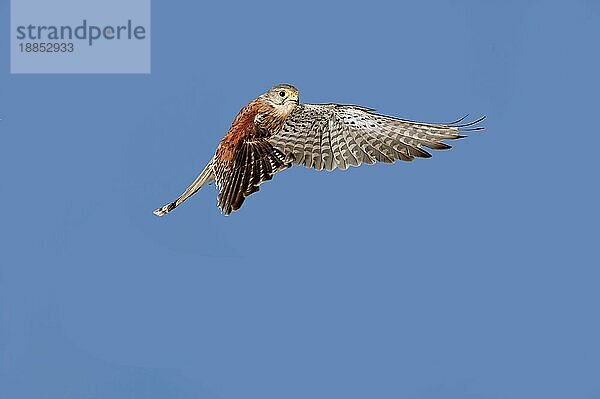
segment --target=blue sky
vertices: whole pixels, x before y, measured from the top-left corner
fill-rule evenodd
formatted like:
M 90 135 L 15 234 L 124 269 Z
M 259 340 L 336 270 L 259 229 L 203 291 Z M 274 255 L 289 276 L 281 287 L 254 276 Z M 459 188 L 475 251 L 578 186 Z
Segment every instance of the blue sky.
M 152 73 L 148 75 L 9 75 L 8 57 L 0 65 L 0 191 L 3 212 L 0 227 L 0 396 L 10 398 L 378 398 L 597 398 L 600 394 L 600 344 L 598 244 L 598 91 L 600 7 L 597 2 L 420 2 L 413 4 L 326 2 L 248 2 L 244 5 L 154 2 L 152 10 Z M 215 186 L 208 186 L 167 217 L 158 219 L 150 211 L 177 195 L 202 168 L 241 106 L 279 81 L 297 85 L 303 102 L 356 103 L 384 113 L 422 121 L 450 121 L 468 112 L 487 115 L 486 128 L 430 159 L 326 173 L 297 167 L 280 174 L 244 203 L 242 210 L 226 218 L 217 212 Z M 8 1 L 0 3 L 2 22 L 8 26 Z M 8 55 L 8 35 L 1 35 L 0 45 Z

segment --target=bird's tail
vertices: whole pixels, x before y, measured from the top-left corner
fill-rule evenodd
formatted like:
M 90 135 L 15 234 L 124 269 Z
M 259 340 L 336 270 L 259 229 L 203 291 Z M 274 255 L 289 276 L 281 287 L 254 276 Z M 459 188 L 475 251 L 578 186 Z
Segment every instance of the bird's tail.
M 213 160 L 211 159 L 199 175 L 189 186 L 176 200 L 161 207 L 152 212 L 157 216 L 163 216 L 170 212 L 178 206 L 188 198 L 196 192 L 206 183 L 214 180 L 214 176 L 212 164 L 213 164 Z

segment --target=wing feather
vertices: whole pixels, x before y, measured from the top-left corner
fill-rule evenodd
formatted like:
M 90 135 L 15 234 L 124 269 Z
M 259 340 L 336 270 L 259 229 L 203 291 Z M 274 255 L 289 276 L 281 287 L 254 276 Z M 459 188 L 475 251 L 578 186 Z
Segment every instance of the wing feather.
M 338 129 L 338 135 L 345 143 L 347 151 L 342 158 L 346 161 L 346 167 L 354 166 L 356 167 L 360 165 L 361 163 L 360 153 L 357 149 L 358 145 L 355 143 L 353 138 L 348 135 L 344 133 L 343 127 Z
M 365 153 L 349 131 L 348 127 L 336 116 L 335 117 L 339 125 L 338 129 L 341 136 L 344 137 L 347 143 L 350 150 L 350 153 L 347 158 L 351 161 L 354 159 L 356 162 L 349 162 L 349 165 L 357 167 L 361 165 L 363 162 L 367 162 L 368 154 Z
M 331 170 L 336 168 L 345 169 L 351 166 L 358 166 L 363 163 L 371 164 L 377 161 L 391 163 L 397 160 L 410 161 L 417 157 L 428 158 L 432 155 L 423 148 L 438 150 L 452 148 L 442 140 L 451 140 L 463 137 L 462 131 L 483 129 L 476 126 L 482 119 L 460 125 L 461 120 L 448 124 L 435 124 L 410 121 L 374 113 L 371 109 L 358 106 L 330 104 L 299 104 L 287 118 L 282 130 L 268 138 L 273 147 L 284 155 L 287 161 L 303 165 L 310 168 Z
M 282 152 L 276 149 L 264 138 L 245 139 L 239 143 L 231 160 L 226 163 L 215 168 L 215 176 L 219 193 L 217 203 L 222 212 L 227 215 L 241 207 L 246 197 L 259 190 L 259 186 L 262 182 L 271 180 L 274 174 L 289 166 Z
M 329 128 L 330 136 L 333 135 L 332 140 L 333 147 L 332 147 L 334 159 L 338 167 L 343 170 L 346 170 L 348 167 L 346 163 L 346 157 L 349 156 L 349 150 L 346 142 L 341 135 L 339 129 L 335 125 L 336 121 L 334 117 L 329 120 Z
M 328 170 L 332 170 L 334 166 L 334 160 L 332 144 L 331 139 L 331 133 L 329 129 L 329 120 L 321 119 L 319 126 L 321 130 L 320 134 L 322 138 L 321 153 L 322 161 L 322 169 Z

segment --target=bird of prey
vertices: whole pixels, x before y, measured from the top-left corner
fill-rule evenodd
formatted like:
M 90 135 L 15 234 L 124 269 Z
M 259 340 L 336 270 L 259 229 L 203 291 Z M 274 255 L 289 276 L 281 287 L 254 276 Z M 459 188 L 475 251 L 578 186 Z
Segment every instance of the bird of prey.
M 178 198 L 153 212 L 156 216 L 165 216 L 206 184 L 215 181 L 219 192 L 217 202 L 218 208 L 226 215 L 239 209 L 247 197 L 258 190 L 262 182 L 272 179 L 273 175 L 295 164 L 318 170 L 346 169 L 351 166 L 378 162 L 392 163 L 397 160 L 411 161 L 416 157 L 427 158 L 432 156 L 423 147 L 439 150 L 452 148 L 442 141 L 465 137 L 462 132 L 483 129 L 477 125 L 484 117 L 469 123 L 462 123 L 465 117 L 448 124 L 420 123 L 377 114 L 372 109 L 360 106 L 332 104 L 299 104 L 298 89 L 288 84 L 277 84 L 242 108 L 233 121 L 229 130 L 220 142 L 214 155 L 199 175 Z

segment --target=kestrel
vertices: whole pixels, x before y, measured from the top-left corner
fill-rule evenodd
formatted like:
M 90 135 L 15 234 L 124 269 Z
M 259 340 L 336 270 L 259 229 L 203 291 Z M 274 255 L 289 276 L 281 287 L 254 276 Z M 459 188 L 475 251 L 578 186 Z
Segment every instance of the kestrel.
M 225 215 L 239 209 L 247 197 L 258 190 L 262 182 L 272 179 L 273 175 L 295 164 L 318 170 L 346 169 L 351 166 L 359 166 L 364 163 L 373 164 L 377 161 L 393 164 L 396 160 L 411 161 L 416 157 L 427 158 L 432 157 L 423 147 L 439 150 L 452 148 L 441 141 L 464 137 L 461 132 L 484 129 L 476 126 L 484 117 L 469 123 L 461 124 L 465 117 L 448 124 L 420 123 L 377 114 L 371 109 L 362 106 L 331 104 L 299 104 L 298 89 L 288 84 L 278 84 L 243 107 L 234 119 L 229 130 L 220 142 L 214 155 L 191 185 L 174 201 L 154 211 L 155 215 L 162 216 L 170 212 L 196 192 L 205 184 L 215 180 L 219 192 L 217 205 Z

